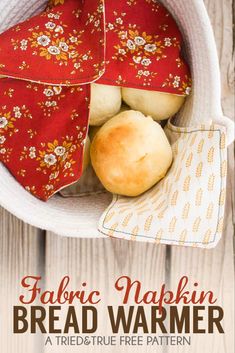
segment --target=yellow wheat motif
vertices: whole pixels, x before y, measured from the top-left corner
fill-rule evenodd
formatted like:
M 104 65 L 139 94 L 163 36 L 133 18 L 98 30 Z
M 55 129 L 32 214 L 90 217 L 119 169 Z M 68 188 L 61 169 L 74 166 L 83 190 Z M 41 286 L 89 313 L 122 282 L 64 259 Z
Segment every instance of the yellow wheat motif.
M 173 194 L 171 200 L 171 205 L 174 206 L 177 204 L 177 201 L 179 193 L 177 189 Z
M 147 219 L 145 223 L 144 230 L 148 232 L 150 229 L 152 224 L 153 218 L 153 217 L 151 214 Z
M 163 235 L 163 230 L 161 229 L 157 232 L 156 237 L 156 242 L 158 245 L 161 241 L 161 239 Z
M 208 182 L 208 191 L 213 191 L 214 187 L 215 179 L 215 175 L 213 174 L 211 175 L 210 176 Z
M 179 245 L 180 243 L 180 245 L 184 245 L 186 237 L 187 237 L 187 233 L 188 233 L 186 229 L 182 231 L 180 235 Z
M 193 229 L 192 229 L 194 233 L 198 232 L 199 230 L 200 225 L 201 221 L 201 218 L 199 217 L 197 217 L 193 225 Z
M 193 157 L 193 153 L 191 152 L 189 155 L 189 156 L 186 161 L 186 166 L 187 168 L 191 166 Z
M 191 177 L 189 176 L 188 175 L 185 179 L 183 187 L 183 191 L 187 192 L 188 190 L 189 192 Z
M 211 219 L 213 215 L 214 206 L 213 203 L 210 203 L 207 209 L 207 213 L 206 217 L 207 219 Z
M 182 171 L 182 169 L 179 169 L 179 170 L 176 175 L 175 182 L 179 181 Z
M 221 177 L 224 178 L 227 174 L 227 162 L 225 159 L 222 163 L 221 168 Z
M 218 223 L 217 230 L 217 232 L 221 234 L 223 231 L 223 225 L 224 219 L 225 218 L 221 217 Z
M 162 208 L 165 204 L 165 200 L 164 200 L 158 204 L 155 209 L 156 211 Z
M 191 140 L 190 144 L 191 148 L 195 143 L 197 136 L 197 134 L 194 134 Z
M 211 230 L 207 230 L 207 231 L 204 236 L 203 243 L 204 245 L 205 243 L 205 245 L 209 243 L 210 239 L 212 233 Z
M 223 189 L 220 194 L 219 205 L 222 206 L 226 203 L 225 202 L 226 193 L 225 189 Z
M 182 215 L 182 219 L 187 219 L 189 215 L 190 207 L 190 203 L 186 203 L 183 209 Z
M 131 240 L 135 240 L 136 237 L 139 231 L 139 227 L 137 226 L 135 226 L 132 231 L 131 234 L 132 232 Z
M 110 221 L 113 217 L 115 214 L 114 210 L 113 212 L 111 212 L 105 216 L 105 223 Z
M 157 195 L 151 198 L 151 203 L 154 204 L 162 197 L 162 193 L 160 191 Z
M 221 134 L 220 145 L 220 149 L 225 149 L 226 147 L 226 137 L 225 133 L 223 133 Z
M 123 228 L 124 227 L 128 226 L 129 223 L 133 215 L 133 213 L 129 213 L 124 219 L 122 223 Z
M 115 231 L 118 226 L 118 223 L 114 223 L 110 228 L 109 232 L 108 233 L 108 234 L 111 238 L 113 236 Z
M 205 142 L 203 138 L 199 143 L 198 145 L 197 152 L 198 154 L 202 153 L 204 145 L 204 141 Z
M 182 154 L 181 161 L 183 161 L 187 152 L 187 149 L 184 149 L 184 152 Z
M 197 178 L 201 177 L 202 174 L 203 164 L 204 163 L 200 162 L 197 167 L 196 172 L 196 176 Z
M 209 139 L 213 138 L 214 134 L 214 132 L 212 129 L 210 132 L 209 130 L 208 137 Z
M 214 159 L 214 147 L 211 147 L 208 153 L 208 163 L 213 163 Z
M 203 191 L 202 189 L 199 189 L 196 194 L 196 200 L 195 205 L 197 206 L 201 206 L 202 201 Z
M 162 219 L 164 217 L 165 213 L 168 208 L 167 205 L 162 211 L 158 213 L 157 217 L 159 218 L 157 219 Z
M 172 233 L 175 231 L 175 230 L 177 219 L 176 217 L 173 217 L 169 225 L 169 232 Z

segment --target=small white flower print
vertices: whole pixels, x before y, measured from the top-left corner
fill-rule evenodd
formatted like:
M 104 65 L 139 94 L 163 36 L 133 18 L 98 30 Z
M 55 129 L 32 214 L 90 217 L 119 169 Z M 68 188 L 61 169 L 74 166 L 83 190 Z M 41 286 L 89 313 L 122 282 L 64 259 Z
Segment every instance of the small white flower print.
M 0 117 L 0 128 L 5 128 L 8 124 L 8 120 L 4 117 Z
M 46 23 L 45 26 L 48 30 L 49 29 L 53 30 L 56 26 L 56 24 L 50 21 L 51 22 Z
M 61 51 L 60 50 L 57 46 L 51 46 L 48 48 L 48 52 L 52 55 L 59 55 Z
M 152 63 L 150 59 L 146 58 L 142 60 L 141 63 L 143 66 L 148 66 Z
M 61 146 L 57 146 L 54 151 L 57 156 L 63 156 L 64 155 L 66 151 L 65 147 Z
M 85 61 L 89 59 L 87 58 L 89 58 L 87 54 L 83 55 L 82 59 Z
M 56 164 L 57 160 L 56 156 L 52 154 L 46 154 L 44 157 L 44 162 L 50 166 L 52 166 Z
M 53 107 L 57 106 L 57 105 L 56 101 L 46 101 L 45 104 L 45 106 L 49 108 L 49 107 Z
M 190 95 L 191 91 L 191 87 L 187 87 L 185 91 L 186 96 L 187 95 Z
M 142 76 L 143 74 L 143 70 L 139 70 L 138 73 L 139 76 Z
M 57 172 L 53 173 L 50 174 L 49 179 L 52 180 L 56 179 L 59 175 L 59 174 L 58 170 Z
M 28 40 L 24 39 L 22 41 L 21 39 L 20 45 L 21 43 L 20 49 L 23 51 L 27 50 L 28 42 Z
M 95 21 L 94 25 L 95 27 L 99 27 L 100 23 L 100 20 L 96 20 L 98 21 Z
M 175 76 L 173 84 L 174 89 L 175 88 L 179 87 L 180 83 L 180 77 L 179 76 Z
M 142 57 L 140 56 L 135 56 L 134 55 L 133 60 L 136 64 L 140 64 L 142 59 Z
M 64 32 L 64 30 L 62 26 L 58 25 L 57 27 L 56 25 L 55 31 L 56 33 L 60 33 L 63 34 Z
M 144 71 L 143 74 L 144 76 L 148 77 L 150 74 L 150 72 L 148 71 Z
M 115 29 L 114 28 L 114 25 L 110 23 L 108 25 L 108 29 L 111 30 Z
M 158 47 L 154 44 L 146 44 L 144 48 L 147 52 L 155 52 L 157 48 Z
M 53 86 L 53 90 L 57 96 L 58 95 L 62 92 L 62 87 L 60 86 Z
M 50 97 L 54 95 L 54 93 L 52 89 L 44 89 L 44 92 L 43 92 L 45 96 Z
M 29 150 L 29 156 L 31 159 L 35 159 L 36 157 L 36 148 L 34 147 L 30 147 Z
M 127 37 L 127 31 L 124 32 L 123 30 L 120 34 L 120 38 L 123 40 L 125 40 Z
M 81 66 L 81 64 L 79 63 L 75 63 L 74 66 L 75 69 L 79 69 Z
M 59 14 L 49 13 L 48 16 L 48 18 L 53 19 L 51 18 L 58 19 L 60 18 L 60 15 Z
M 122 18 L 117 18 L 116 21 L 116 23 L 121 24 L 123 24 L 123 22 Z
M 119 54 L 124 55 L 126 54 L 126 51 L 125 50 L 120 48 L 119 51 L 118 49 Z
M 65 167 L 63 168 L 68 169 L 71 167 L 71 163 L 70 162 L 66 162 Z
M 39 36 L 37 39 L 38 44 L 39 44 L 45 47 L 50 44 L 51 41 L 49 37 L 45 35 L 41 35 L 43 36 Z
M 146 44 L 146 42 L 144 38 L 139 36 L 136 36 L 134 40 L 136 45 L 138 46 L 142 46 L 142 45 Z
M 7 149 L 4 148 L 0 149 L 0 153 L 3 154 L 7 153 L 6 152 L 6 150 Z
M 3 144 L 5 144 L 3 143 L 7 140 L 6 139 L 4 136 L 0 136 L 0 145 Z
M 60 42 L 59 47 L 60 47 L 62 51 L 67 52 L 69 48 L 69 46 L 64 42 Z
M 15 114 L 15 118 L 21 118 L 22 114 L 20 111 L 16 111 Z
M 71 37 L 70 38 L 70 42 L 72 43 L 76 43 L 78 39 L 74 36 L 73 36 Z
M 128 39 L 127 43 L 127 47 L 131 50 L 135 50 L 136 47 L 133 41 L 129 39 Z
M 164 39 L 165 45 L 166 47 L 170 47 L 172 44 L 171 38 L 166 38 Z

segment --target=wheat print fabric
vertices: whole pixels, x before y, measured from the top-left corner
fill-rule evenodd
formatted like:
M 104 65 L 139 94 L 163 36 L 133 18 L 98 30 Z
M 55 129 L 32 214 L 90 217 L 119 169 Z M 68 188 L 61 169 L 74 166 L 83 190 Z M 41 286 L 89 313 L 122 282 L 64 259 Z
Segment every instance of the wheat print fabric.
M 176 128 L 169 123 L 165 130 L 173 148 L 174 162 L 166 177 L 150 190 L 138 198 L 131 198 L 115 196 L 111 206 L 104 213 L 99 224 L 99 231 L 108 236 L 131 240 L 155 242 L 154 243 L 161 244 L 180 245 L 209 248 L 214 247 L 222 235 L 226 188 L 227 160 L 227 154 L 225 128 L 219 126 L 215 126 L 184 129 Z

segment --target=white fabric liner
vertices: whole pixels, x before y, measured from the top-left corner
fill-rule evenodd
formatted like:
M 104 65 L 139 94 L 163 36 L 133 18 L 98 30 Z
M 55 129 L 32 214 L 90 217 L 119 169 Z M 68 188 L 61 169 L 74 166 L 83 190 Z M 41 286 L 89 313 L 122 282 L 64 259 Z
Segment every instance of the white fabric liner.
M 233 141 L 233 123 L 227 118 L 223 117 L 220 101 L 221 97 L 221 91 L 219 65 L 213 33 L 203 0 L 164 0 L 160 1 L 170 10 L 178 23 L 185 38 L 185 42 L 193 77 L 193 93 L 175 120 L 176 124 L 182 126 L 197 126 L 201 124 L 213 122 L 227 127 L 227 136 L 228 144 Z M 37 199 L 22 188 L 1 163 L 0 168 L 0 204 L 17 217 L 34 226 L 66 236 L 81 237 L 102 237 L 97 228 L 99 218 L 111 202 L 112 195 L 106 193 L 78 198 L 63 198 L 59 196 L 55 196 L 46 203 Z M 45 5 L 46 1 L 42 0 L 0 0 L 0 31 L 4 31 L 11 26 L 42 10 Z

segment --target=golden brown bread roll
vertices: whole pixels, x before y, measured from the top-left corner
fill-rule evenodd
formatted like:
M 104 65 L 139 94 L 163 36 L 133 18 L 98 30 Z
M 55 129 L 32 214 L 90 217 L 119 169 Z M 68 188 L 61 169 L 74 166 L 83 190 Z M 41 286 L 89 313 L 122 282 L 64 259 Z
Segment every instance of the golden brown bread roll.
M 129 105 L 132 109 L 140 111 L 146 115 L 150 115 L 153 119 L 158 121 L 166 119 L 176 114 L 180 109 L 185 101 L 185 97 L 167 93 L 137 89 L 129 88 L 122 88 L 122 96 L 125 103 Z
M 121 89 L 120 87 L 98 84 L 92 83 L 91 86 L 91 96 L 90 109 L 89 124 L 93 126 L 99 126 L 103 124 L 112 117 L 118 113 L 121 107 L 122 98 L 121 97 Z
M 119 194 L 129 196 L 138 196 L 150 188 L 164 177 L 172 162 L 172 152 L 171 147 L 161 126 L 150 117 L 146 117 L 140 112 L 130 110 L 121 113 L 111 119 L 104 125 L 103 125 L 95 136 L 91 146 L 91 161 L 94 169 L 98 177 L 106 189 L 115 194 Z

